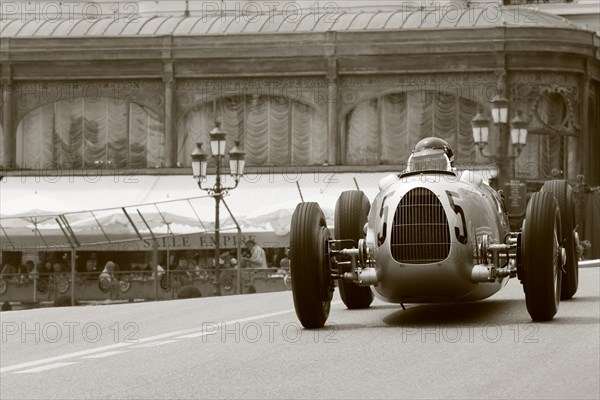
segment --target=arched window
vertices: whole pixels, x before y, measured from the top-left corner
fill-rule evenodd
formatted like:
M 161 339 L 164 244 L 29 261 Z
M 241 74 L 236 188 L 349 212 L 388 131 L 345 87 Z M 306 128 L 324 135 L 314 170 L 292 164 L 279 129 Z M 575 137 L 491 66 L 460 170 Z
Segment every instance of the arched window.
M 578 140 L 578 132 L 574 127 L 572 115 L 569 111 L 569 105 L 563 95 L 557 92 L 549 91 L 542 94 L 534 106 L 534 118 L 531 129 L 527 138 L 527 143 L 515 164 L 516 175 L 521 178 L 545 180 L 549 179 L 566 178 L 575 179 L 577 172 Z
M 472 136 L 471 120 L 477 112 L 477 104 L 467 99 L 435 92 L 412 92 L 386 95 L 361 102 L 346 116 L 346 163 L 352 165 L 405 164 L 415 144 L 424 137 L 435 136 L 445 139 L 454 149 L 456 164 L 463 165 L 478 162 L 485 162 L 477 157 Z
M 234 140 L 240 140 L 246 154 L 246 165 L 283 165 L 292 163 L 298 165 L 308 165 L 319 164 L 327 161 L 327 126 L 325 118 L 312 107 L 302 103 L 282 97 L 260 96 L 245 96 L 241 98 L 223 98 L 199 105 L 186 113 L 178 127 L 178 162 L 183 165 L 190 165 L 190 153 L 194 150 L 196 142 L 203 142 L 205 151 L 209 151 L 209 133 L 215 126 L 215 120 L 222 122 L 222 129 L 227 133 L 228 149 L 233 145 Z
M 91 101 L 82 97 L 72 100 L 64 100 L 42 106 L 29 112 L 20 123 L 17 130 L 17 161 L 22 168 L 77 168 L 96 167 L 148 168 L 158 167 L 164 165 L 164 126 L 153 112 L 135 103 L 125 103 L 106 98 Z

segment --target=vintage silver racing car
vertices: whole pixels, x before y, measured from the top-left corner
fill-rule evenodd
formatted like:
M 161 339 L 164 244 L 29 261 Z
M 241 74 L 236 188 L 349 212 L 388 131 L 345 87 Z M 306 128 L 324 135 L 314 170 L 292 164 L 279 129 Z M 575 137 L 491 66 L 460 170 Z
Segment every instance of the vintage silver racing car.
M 521 231 L 511 233 L 502 195 L 493 189 L 478 175 L 468 172 L 458 175 L 452 165 L 453 156 L 450 146 L 440 138 L 426 138 L 418 143 L 408 161 L 406 170 L 399 174 L 390 174 L 379 182 L 379 192 L 372 205 L 362 191 L 345 191 L 338 198 L 335 211 L 334 233 L 327 228 L 324 214 L 316 202 L 298 203 L 292 218 L 290 242 L 290 257 L 293 297 L 297 316 L 305 328 L 323 327 L 328 317 L 336 280 L 343 303 L 350 309 L 366 308 L 373 302 L 373 294 L 385 301 L 395 303 L 434 303 L 467 302 L 488 298 L 505 286 L 510 278 L 517 277 L 523 285 L 527 310 L 534 321 L 550 320 L 557 312 L 560 300 L 572 298 L 578 288 L 578 236 L 576 231 L 573 193 L 567 182 L 562 180 L 549 181 L 530 198 Z

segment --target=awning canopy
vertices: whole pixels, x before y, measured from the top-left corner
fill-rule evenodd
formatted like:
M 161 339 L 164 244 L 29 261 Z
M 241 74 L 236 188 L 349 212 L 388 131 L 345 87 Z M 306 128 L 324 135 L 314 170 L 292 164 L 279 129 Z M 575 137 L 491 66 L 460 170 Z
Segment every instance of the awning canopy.
M 223 12 L 212 9 L 198 15 L 182 16 L 140 16 L 116 18 L 112 15 L 99 17 L 94 15 L 83 18 L 66 18 L 62 13 L 46 18 L 31 16 L 16 7 L 7 8 L 0 33 L 1 37 L 106 37 L 218 35 L 326 32 L 355 32 L 410 29 L 460 29 L 517 26 L 528 26 L 579 29 L 575 24 L 559 16 L 522 7 L 510 8 L 472 5 L 442 7 L 438 5 L 426 6 L 410 2 L 403 5 L 381 9 L 362 8 L 338 10 L 334 7 L 315 9 L 314 4 L 304 4 L 309 8 L 272 11 L 245 14 L 241 16 L 238 10 Z
M 214 235 L 215 201 L 197 186 L 196 181 L 188 175 L 136 176 L 117 175 L 113 176 L 5 177 L 0 183 L 0 237 L 3 249 L 42 247 L 82 247 L 93 244 L 111 244 L 137 241 L 147 247 L 147 242 L 155 238 L 188 237 L 182 241 L 194 242 L 199 234 L 208 237 Z M 324 211 L 328 226 L 333 227 L 336 200 L 343 191 L 361 189 L 372 202 L 378 192 L 378 181 L 392 172 L 352 173 L 337 173 L 324 171 L 317 173 L 260 174 L 244 176 L 237 187 L 226 194 L 220 213 L 221 233 L 237 235 L 236 221 L 243 235 L 258 235 L 265 241 L 283 246 L 289 232 L 292 214 L 299 202 L 317 202 Z M 234 184 L 228 176 L 223 182 L 225 186 Z M 495 171 L 483 171 L 484 176 L 493 176 Z M 205 186 L 213 184 L 210 176 Z M 166 248 L 172 243 L 163 241 Z M 211 242 L 207 240 L 204 246 L 210 246 Z
M 56 214 L 130 206 L 160 202 L 168 203 L 174 200 L 193 199 L 206 196 L 206 192 L 199 189 L 195 180 L 190 176 L 183 175 L 155 176 L 83 176 L 53 177 L 5 177 L 0 184 L 0 216 Z M 298 173 L 284 174 L 265 174 L 247 175 L 242 178 L 237 188 L 230 191 L 224 198 L 236 218 L 248 217 L 254 218 L 280 210 L 292 208 L 301 200 L 322 202 L 325 209 L 334 208 L 336 198 L 342 191 L 360 188 L 371 198 L 376 195 L 378 181 L 390 172 L 368 173 L 336 173 L 332 172 L 310 173 Z M 206 198 L 206 203 L 198 204 L 198 210 L 201 220 L 214 222 L 214 203 L 211 198 Z M 228 177 L 222 182 L 226 186 L 233 185 L 232 179 Z M 209 175 L 205 187 L 213 184 Z

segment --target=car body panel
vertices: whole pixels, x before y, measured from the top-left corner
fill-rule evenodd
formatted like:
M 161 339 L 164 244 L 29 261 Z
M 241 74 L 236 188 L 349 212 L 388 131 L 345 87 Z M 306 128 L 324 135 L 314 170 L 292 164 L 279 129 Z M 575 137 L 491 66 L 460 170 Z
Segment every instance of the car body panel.
M 366 242 L 375 261 L 378 283 L 373 289 L 376 296 L 385 301 L 399 303 L 463 302 L 484 299 L 494 294 L 507 283 L 508 278 L 497 279 L 493 282 L 474 283 L 471 279 L 471 272 L 474 265 L 482 262 L 478 254 L 478 244 L 482 239 L 483 235 L 487 235 L 489 243 L 503 243 L 506 235 L 510 232 L 508 221 L 502 201 L 501 196 L 485 183 L 482 178 L 473 173 L 466 172 L 461 176 L 451 171 L 421 171 L 384 178 L 380 184 L 380 192 L 373 201 L 366 229 Z M 423 188 L 433 193 L 443 208 L 448 225 L 450 241 L 448 254 L 444 259 L 434 262 L 414 263 L 397 261 L 392 254 L 392 232 L 396 210 L 402 199 L 410 192 L 415 189 L 424 194 Z M 429 229 L 415 226 L 408 229 Z M 420 211 L 427 206 L 421 205 Z

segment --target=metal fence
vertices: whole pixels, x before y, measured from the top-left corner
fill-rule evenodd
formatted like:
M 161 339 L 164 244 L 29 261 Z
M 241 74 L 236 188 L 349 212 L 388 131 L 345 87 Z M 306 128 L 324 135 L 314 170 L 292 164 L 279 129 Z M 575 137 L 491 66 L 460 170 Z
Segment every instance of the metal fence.
M 284 290 L 289 286 L 289 271 L 277 268 L 286 243 L 271 241 L 273 248 L 268 249 L 274 269 L 245 269 L 242 253 L 245 240 L 256 238 L 243 232 L 227 206 L 228 217 L 223 222 L 220 230 L 222 251 L 217 262 L 214 247 L 214 223 L 210 218 L 215 208 L 210 195 L 180 200 L 171 200 L 133 206 L 50 215 L 18 215 L 0 219 L 2 250 L 0 285 L 0 301 L 25 302 L 54 301 L 60 296 L 70 296 L 73 305 L 76 301 L 95 300 L 175 299 L 179 297 L 182 287 L 194 287 L 204 296 L 212 295 L 217 281 L 221 283 L 222 295 Z

